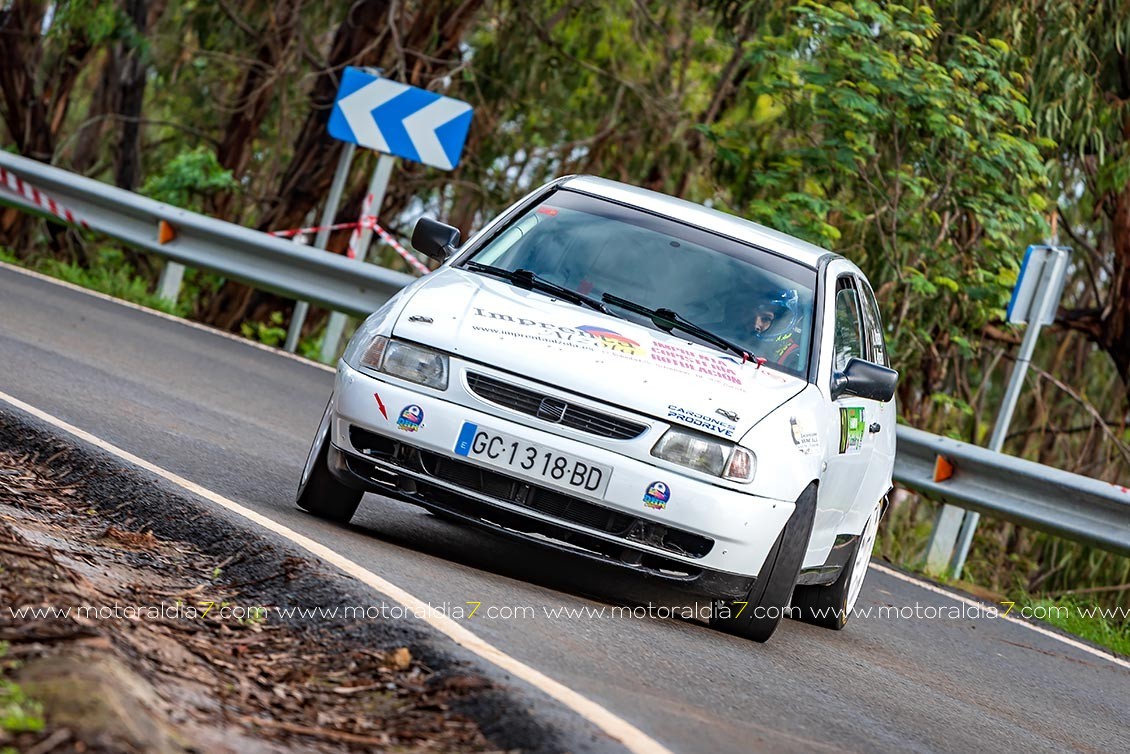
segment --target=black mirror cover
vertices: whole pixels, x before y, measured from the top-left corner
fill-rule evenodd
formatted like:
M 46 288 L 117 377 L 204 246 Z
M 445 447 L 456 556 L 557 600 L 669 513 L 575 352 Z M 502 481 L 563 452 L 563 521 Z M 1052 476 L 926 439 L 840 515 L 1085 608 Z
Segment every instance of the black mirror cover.
M 412 245 L 418 251 L 442 263 L 451 255 L 460 242 L 460 231 L 454 227 L 430 218 L 423 217 L 417 221 L 412 236 Z
M 893 399 L 898 381 L 897 371 L 860 359 L 852 358 L 843 372 L 838 372 L 833 375 L 831 392 L 833 400 L 844 395 L 848 395 L 881 402 L 887 402 Z

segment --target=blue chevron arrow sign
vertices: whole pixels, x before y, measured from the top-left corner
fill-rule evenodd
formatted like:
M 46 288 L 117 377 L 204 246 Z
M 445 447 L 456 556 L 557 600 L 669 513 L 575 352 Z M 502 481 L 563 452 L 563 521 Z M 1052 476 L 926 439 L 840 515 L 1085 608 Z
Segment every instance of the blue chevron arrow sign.
M 337 139 L 449 171 L 458 165 L 472 118 L 472 107 L 467 103 L 373 75 L 356 68 L 346 67 L 328 123 L 329 134 Z

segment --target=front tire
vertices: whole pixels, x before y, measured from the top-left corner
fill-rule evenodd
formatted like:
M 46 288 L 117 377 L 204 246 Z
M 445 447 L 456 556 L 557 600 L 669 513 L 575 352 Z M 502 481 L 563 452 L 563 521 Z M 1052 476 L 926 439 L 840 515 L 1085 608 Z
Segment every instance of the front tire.
M 816 511 L 817 487 L 813 482 L 798 498 L 795 509 L 772 548 L 745 603 L 725 601 L 716 606 L 719 615 L 711 619 L 711 625 L 723 631 L 759 642 L 765 642 L 772 636 L 788 606 L 808 547 Z
M 794 592 L 792 602 L 795 617 L 802 621 L 834 630 L 841 630 L 847 624 L 857 600 L 871 560 L 881 509 L 881 505 L 876 507 L 872 514 L 865 524 L 862 534 L 856 541 L 852 555 L 835 582 L 829 585 L 798 586 Z
M 305 464 L 296 497 L 296 506 L 316 516 L 338 523 L 347 523 L 355 514 L 364 492 L 346 487 L 333 477 L 328 468 L 328 455 L 330 447 L 329 431 L 332 401 L 332 396 L 320 423 Z

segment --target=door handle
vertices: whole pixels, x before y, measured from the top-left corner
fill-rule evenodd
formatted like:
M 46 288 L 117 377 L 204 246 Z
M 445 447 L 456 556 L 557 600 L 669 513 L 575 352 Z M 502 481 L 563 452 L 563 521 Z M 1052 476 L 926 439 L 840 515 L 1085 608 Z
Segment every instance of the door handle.
M 869 433 L 875 434 L 881 432 L 881 425 L 876 422 L 870 424 L 869 429 Z

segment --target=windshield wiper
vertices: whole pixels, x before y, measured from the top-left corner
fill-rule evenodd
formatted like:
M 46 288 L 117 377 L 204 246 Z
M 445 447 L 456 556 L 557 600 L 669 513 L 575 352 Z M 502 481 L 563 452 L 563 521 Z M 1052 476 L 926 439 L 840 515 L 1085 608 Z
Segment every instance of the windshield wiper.
M 589 307 L 606 314 L 613 314 L 601 301 L 548 280 L 527 269 L 509 270 L 471 261 L 464 266 L 470 270 L 498 277 L 506 280 L 519 287 L 529 290 L 537 290 L 554 295 L 575 304 Z
M 656 327 L 667 332 L 676 329 L 680 329 L 716 346 L 732 351 L 742 357 L 743 362 L 753 360 L 752 356 L 748 351 L 731 341 L 683 318 L 680 314 L 670 309 L 664 308 L 651 309 L 635 302 L 610 294 L 606 293 L 602 295 L 602 300 L 615 306 L 649 317 Z

